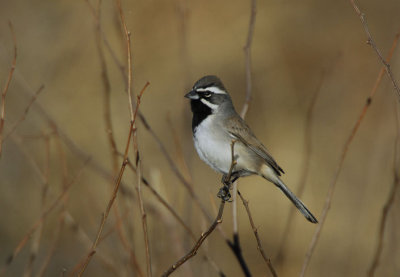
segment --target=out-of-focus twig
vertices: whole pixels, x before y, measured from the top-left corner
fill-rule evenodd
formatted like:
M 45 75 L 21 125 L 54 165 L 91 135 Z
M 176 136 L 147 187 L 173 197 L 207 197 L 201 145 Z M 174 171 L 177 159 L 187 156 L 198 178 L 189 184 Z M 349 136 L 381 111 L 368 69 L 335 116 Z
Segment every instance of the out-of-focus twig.
M 106 210 L 103 214 L 102 218 L 97 234 L 90 251 L 78 275 L 78 276 L 82 276 L 85 270 L 91 259 L 96 252 L 96 249 L 98 244 L 106 221 L 108 217 L 110 211 L 116 198 L 127 163 L 127 159 L 130 145 L 131 137 L 134 131 L 133 127 L 136 119 L 136 115 L 139 105 L 136 105 L 135 113 L 132 112 L 132 114 L 128 137 L 125 149 L 123 161 L 121 166 L 120 171 L 116 180 L 113 192 L 111 197 L 109 200 Z M 142 90 L 141 95 L 147 87 L 148 82 Z M 140 271 L 137 272 L 140 274 Z
M 127 88 L 129 104 L 129 108 L 131 115 L 131 121 L 133 121 L 134 113 L 133 109 L 132 94 L 132 67 L 131 46 L 131 41 L 130 39 L 131 35 L 130 31 L 128 31 L 123 10 L 121 6 L 121 2 L 120 0 L 116 0 L 121 20 L 121 23 L 123 27 L 125 35 L 126 43 L 127 58 L 128 72 Z
M 137 174 L 136 190 L 138 197 L 138 202 L 142 220 L 142 226 L 144 238 L 145 249 L 146 257 L 147 273 L 147 277 L 151 277 L 152 275 L 151 258 L 150 253 L 149 240 L 147 222 L 147 215 L 145 210 L 144 205 L 142 194 L 142 166 L 139 148 L 138 143 L 137 132 L 135 132 L 132 139 L 133 141 L 136 160 L 136 176 Z M 137 96 L 137 102 L 136 100 L 137 105 L 140 105 L 142 95 L 145 90 L 142 90 L 141 94 Z M 135 119 L 137 113 L 135 111 Z M 136 123 L 134 127 L 136 130 Z
M 398 99 L 400 102 L 400 89 L 393 75 L 392 71 L 390 67 L 389 60 L 385 60 L 379 49 L 377 47 L 371 35 L 365 18 L 365 14 L 361 12 L 361 11 L 357 5 L 356 6 L 355 0 L 349 0 L 352 5 L 355 11 L 359 17 L 363 26 L 365 32 L 367 36 L 367 42 L 373 49 L 379 58 L 379 59 L 383 65 L 385 70 L 391 81 L 393 85 L 393 86 L 397 93 Z
M 379 230 L 377 235 L 378 237 L 378 241 L 372 261 L 369 269 L 367 275 L 371 277 L 375 276 L 376 269 L 377 269 L 379 264 L 383 248 L 383 242 L 386 226 L 387 218 L 388 214 L 394 203 L 395 198 L 397 193 L 400 186 L 400 178 L 399 174 L 400 162 L 399 156 L 400 136 L 400 128 L 399 124 L 400 122 L 398 112 L 396 112 L 396 120 L 397 132 L 394 150 L 394 154 L 393 169 L 394 179 L 386 201 L 382 210 L 381 221 L 380 219 Z
M 21 122 L 24 121 L 32 105 L 35 101 L 40 93 L 43 91 L 44 87 L 44 85 L 41 85 L 39 88 L 31 98 L 21 117 L 19 119 L 8 132 L 4 137 L 4 141 L 13 133 Z
M 252 44 L 255 25 L 257 6 L 256 0 L 250 0 L 251 4 L 250 14 L 250 18 L 248 28 L 246 43 L 243 49 L 245 56 L 245 68 L 246 80 L 245 101 L 241 110 L 240 115 L 243 119 L 245 118 L 252 98 L 252 85 L 251 52 L 251 48 Z M 233 237 L 232 241 L 227 239 L 228 244 L 234 253 L 236 258 L 241 266 L 245 276 L 251 276 L 250 272 L 242 254 L 238 231 L 237 204 L 237 192 L 238 180 L 233 183 L 232 206 Z
M 331 180 L 325 200 L 325 202 L 320 218 L 319 224 L 318 224 L 311 241 L 303 263 L 302 269 L 300 275 L 302 277 L 304 276 L 311 259 L 312 255 L 317 244 L 329 210 L 336 185 L 339 176 L 350 145 L 360 126 L 372 102 L 373 98 L 382 79 L 383 73 L 384 75 L 386 69 L 385 65 L 380 71 L 373 87 L 356 122 L 355 123 L 351 132 L 344 145 L 338 164 Z M 387 60 L 390 61 L 392 57 L 397 44 L 399 38 L 399 34 L 397 34 L 392 44 Z
M 261 241 L 259 237 L 257 228 L 255 226 L 250 210 L 248 203 L 248 201 L 241 195 L 240 191 L 238 191 L 238 195 L 239 195 L 244 205 L 249 218 L 250 223 L 256 239 L 257 244 L 257 248 L 259 251 L 264 260 L 272 275 L 275 277 L 278 275 L 272 265 L 270 258 L 266 255 L 264 250 L 261 244 Z
M 0 276 L 2 276 L 5 272 L 8 267 L 13 261 L 22 249 L 32 236 L 32 235 L 42 223 L 46 218 L 63 200 L 66 196 L 69 189 L 79 178 L 83 172 L 83 171 L 88 161 L 85 161 L 84 165 L 78 173 L 74 177 L 64 188 L 57 198 L 51 203 L 47 209 L 43 211 L 40 217 L 32 226 L 25 235 L 13 252 L 6 261 L 6 265 L 0 271 Z
M 45 163 L 43 173 L 45 180 L 42 186 L 41 201 L 41 214 L 45 209 L 47 198 L 47 194 L 49 186 L 50 159 L 50 137 L 45 135 L 44 134 L 45 150 Z M 33 235 L 29 258 L 29 261 L 26 268 L 25 267 L 24 277 L 28 277 L 32 276 L 34 264 L 38 255 L 40 243 L 42 237 L 43 231 L 43 221 L 38 228 L 38 229 Z
M 16 66 L 17 52 L 17 45 L 16 38 L 13 26 L 10 20 L 9 22 L 9 26 L 11 33 L 13 41 L 14 49 L 14 53 L 11 68 L 10 68 L 7 80 L 2 92 L 1 98 L 2 100 L 1 105 L 0 126 L 0 158 L 2 153 L 3 138 L 3 134 L 5 119 L 5 103 L 6 97 L 10 83 L 11 83 L 12 77 Z
M 315 105 L 323 83 L 325 72 L 323 71 L 315 91 L 313 95 L 307 111 L 305 127 L 304 138 L 304 153 L 305 153 L 302 164 L 303 164 L 302 175 L 301 175 L 296 195 L 300 198 L 303 194 L 309 170 L 312 147 L 311 139 L 312 135 L 312 122 Z M 283 253 L 285 245 L 288 241 L 289 232 L 293 223 L 293 218 L 296 210 L 294 206 L 290 208 L 289 214 L 287 218 L 284 231 L 283 230 L 280 246 L 278 252 L 276 255 L 276 262 L 283 263 Z
M 246 115 L 252 98 L 252 89 L 251 66 L 251 48 L 252 44 L 255 25 L 257 7 L 256 6 L 256 0 L 251 0 L 251 7 L 250 22 L 249 22 L 247 38 L 245 48 L 244 46 L 245 57 L 245 61 L 246 83 L 246 93 L 245 102 L 243 106 L 240 114 L 243 119 Z

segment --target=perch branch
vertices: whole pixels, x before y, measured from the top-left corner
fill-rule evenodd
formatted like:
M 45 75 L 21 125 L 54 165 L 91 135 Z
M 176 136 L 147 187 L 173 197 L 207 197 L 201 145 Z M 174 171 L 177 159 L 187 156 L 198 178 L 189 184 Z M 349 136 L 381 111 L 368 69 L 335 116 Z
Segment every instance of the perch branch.
M 196 255 L 198 250 L 202 244 L 206 239 L 222 221 L 222 217 L 224 209 L 225 204 L 225 200 L 222 198 L 217 216 L 214 221 L 211 225 L 206 232 L 202 233 L 200 237 L 190 252 L 189 252 L 175 263 L 163 273 L 163 277 L 169 276 L 172 273 L 179 267 L 191 258 Z M 228 173 L 225 177 L 224 183 L 230 183 L 231 178 L 234 166 L 236 165 L 234 154 L 234 145 L 236 141 L 233 140 L 231 144 L 231 156 L 232 160 L 230 168 Z
M 277 274 L 275 270 L 272 265 L 270 258 L 266 255 L 264 250 L 261 244 L 261 241 L 259 237 L 257 228 L 255 226 L 251 213 L 249 208 L 248 201 L 244 199 L 245 198 L 241 195 L 240 191 L 238 191 L 238 195 L 239 195 L 242 201 L 248 215 L 250 223 L 256 239 L 257 244 L 257 248 L 259 251 L 265 262 L 271 273 L 274 277 L 277 277 Z

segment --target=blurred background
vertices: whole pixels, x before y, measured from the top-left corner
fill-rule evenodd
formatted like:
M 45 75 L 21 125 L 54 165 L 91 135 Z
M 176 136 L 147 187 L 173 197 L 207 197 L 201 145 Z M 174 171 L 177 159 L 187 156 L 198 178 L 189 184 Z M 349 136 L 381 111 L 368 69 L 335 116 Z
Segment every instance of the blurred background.
M 113 182 L 122 163 L 122 156 L 113 153 L 109 138 L 111 133 L 120 154 L 124 152 L 129 129 L 130 114 L 126 89 L 126 46 L 116 1 L 94 1 L 2 0 L 0 6 L 0 85 L 4 88 L 13 58 L 13 41 L 7 20 L 13 23 L 18 52 L 16 68 L 6 97 L 2 155 L 0 161 L 0 267 L 4 276 L 73 276 L 89 252 L 112 192 Z M 316 217 L 320 216 L 346 141 L 370 94 L 382 65 L 370 46 L 360 21 L 349 1 L 282 1 L 258 1 L 252 48 L 252 98 L 246 120 L 286 173 L 282 178 L 295 193 L 305 184 L 301 198 Z M 138 145 L 142 162 L 142 175 L 198 237 L 211 223 L 200 207 L 213 219 L 216 214 L 221 176 L 199 160 L 192 143 L 190 106 L 183 96 L 200 77 L 210 74 L 218 75 L 223 81 L 239 111 L 244 104 L 246 85 L 244 46 L 247 38 L 251 7 L 251 1 L 123 1 L 122 5 L 132 43 L 134 96 L 139 93 L 147 81 L 151 83 L 143 95 L 140 110 L 151 128 L 151 132 L 138 120 Z M 385 73 L 362 123 L 350 146 L 336 185 L 329 213 L 305 276 L 366 276 L 376 252 L 383 209 L 394 183 L 394 161 L 396 149 L 398 96 Z M 299 274 L 316 226 L 308 222 L 296 210 L 287 225 L 292 204 L 271 184 L 258 177 L 248 177 L 239 181 L 238 187 L 249 204 L 263 246 L 279 276 L 295 276 Z M 86 270 L 86 276 L 144 276 L 147 269 L 140 209 L 136 189 L 137 175 L 127 166 L 116 202 L 105 225 L 97 251 Z M 192 237 L 161 203 L 148 187 L 141 184 L 146 214 L 153 275 L 158 276 L 193 246 Z M 228 276 L 244 276 L 225 239 L 233 237 L 232 204 L 227 203 L 220 231 L 216 229 L 202 246 L 198 254 L 175 272 L 173 276 L 218 276 L 218 269 Z M 366 18 L 372 35 L 383 56 L 387 56 L 400 26 L 400 2 L 396 0 L 378 1 L 366 0 L 358 3 Z M 398 191 L 386 218 L 383 246 L 375 276 L 398 276 L 400 271 L 400 205 Z M 243 255 L 253 276 L 271 276 L 260 254 L 244 207 L 239 200 L 237 207 L 239 233 Z M 400 81 L 400 49 L 396 49 L 391 62 L 394 77 Z M 177 169 L 193 190 L 199 201 L 192 198 L 173 168 Z M 169 163 L 159 143 L 163 145 L 173 162 Z M 100 6 L 100 30 L 95 18 Z M 131 146 L 130 159 L 136 160 Z M 109 94 L 104 80 L 109 80 Z

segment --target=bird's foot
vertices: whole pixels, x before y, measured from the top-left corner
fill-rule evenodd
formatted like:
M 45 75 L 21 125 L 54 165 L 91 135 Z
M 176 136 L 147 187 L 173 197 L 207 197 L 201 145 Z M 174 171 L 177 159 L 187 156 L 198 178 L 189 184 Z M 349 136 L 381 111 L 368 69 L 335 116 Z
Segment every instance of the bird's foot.
M 219 192 L 218 192 L 217 196 L 223 200 L 223 201 L 227 202 L 231 202 L 233 201 L 229 199 L 231 199 L 231 195 L 229 189 L 230 189 L 230 185 L 224 184 L 224 186 L 220 188 Z

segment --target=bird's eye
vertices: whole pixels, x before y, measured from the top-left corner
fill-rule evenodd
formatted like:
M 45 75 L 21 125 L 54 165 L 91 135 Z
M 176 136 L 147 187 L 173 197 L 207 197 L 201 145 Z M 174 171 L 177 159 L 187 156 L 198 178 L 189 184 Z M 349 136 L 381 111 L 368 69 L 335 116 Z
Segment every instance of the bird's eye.
M 205 92 L 204 92 L 203 96 L 207 98 L 211 97 L 211 93 L 207 91 Z

